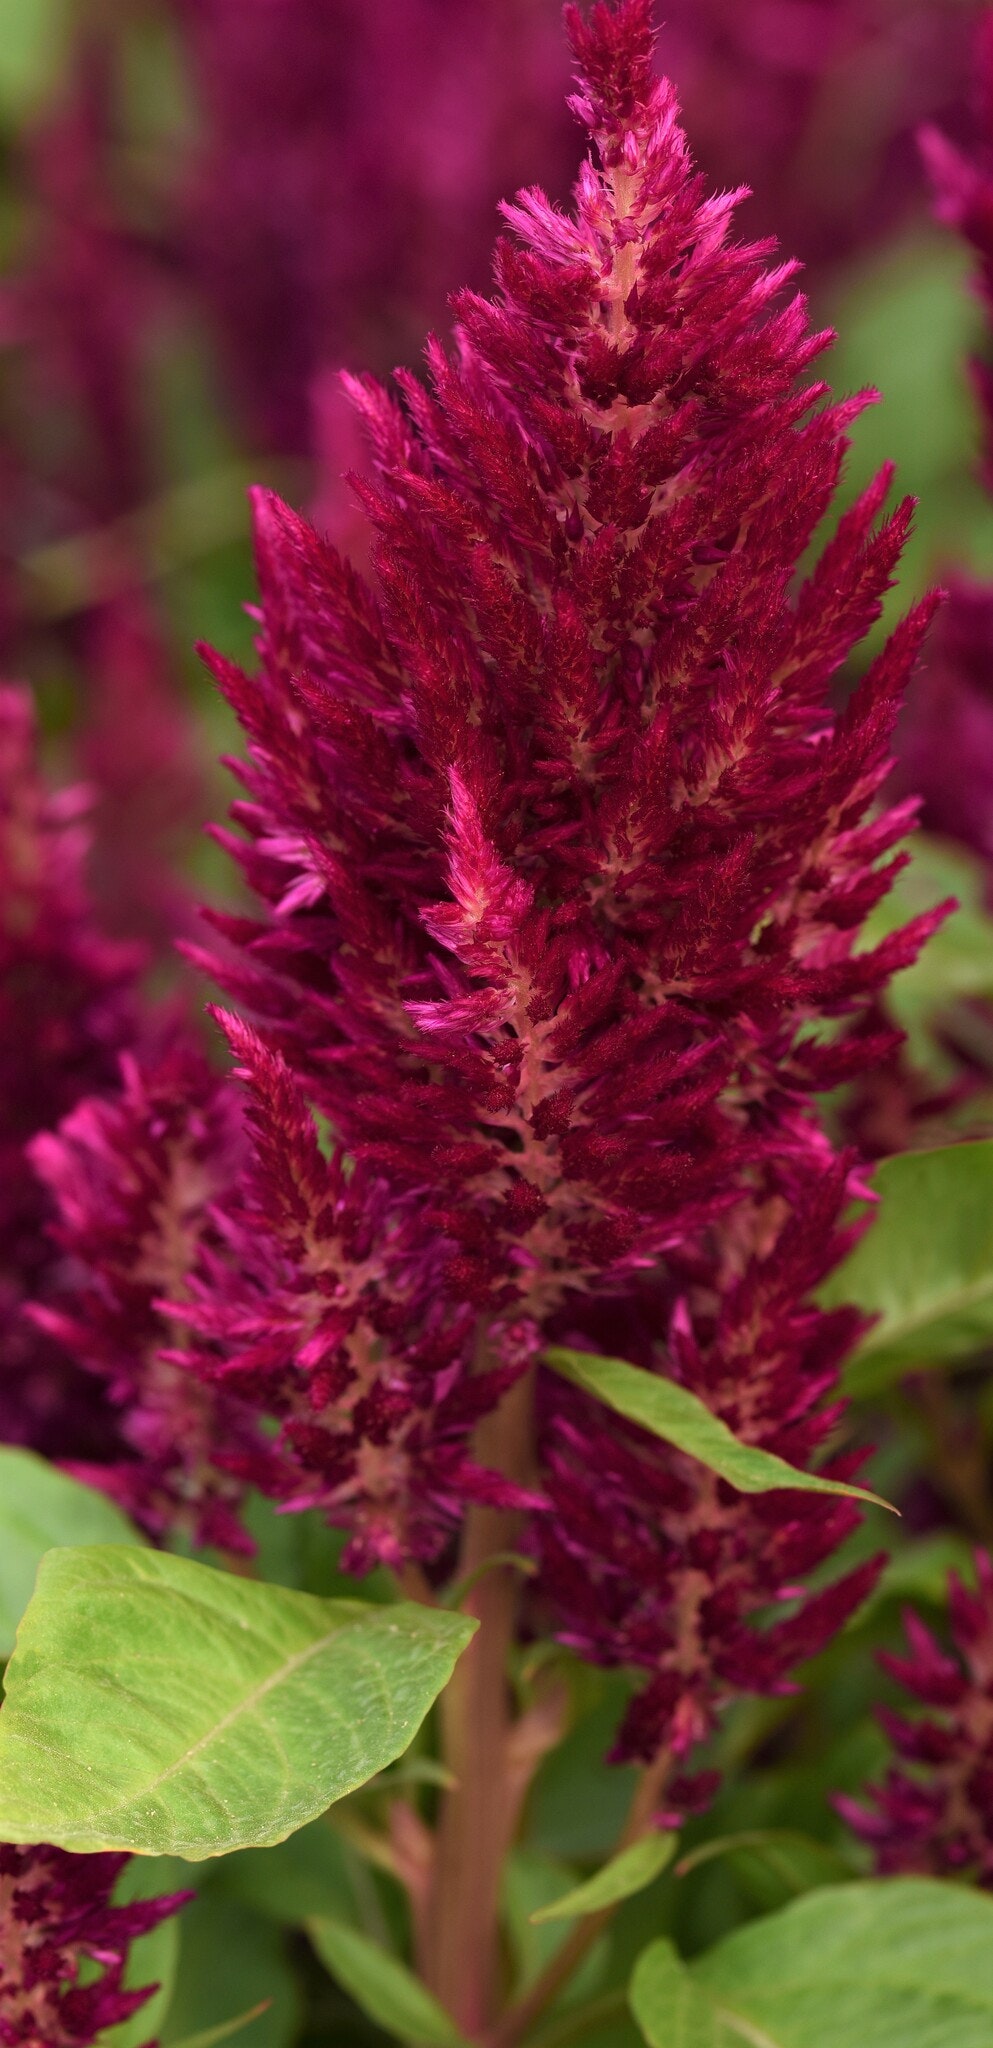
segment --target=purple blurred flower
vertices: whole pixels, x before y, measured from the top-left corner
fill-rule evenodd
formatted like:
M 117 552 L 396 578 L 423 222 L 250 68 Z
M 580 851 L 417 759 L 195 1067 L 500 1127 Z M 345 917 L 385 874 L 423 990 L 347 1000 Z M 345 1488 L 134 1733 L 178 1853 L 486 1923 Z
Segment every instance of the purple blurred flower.
M 36 1131 L 67 1112 L 85 1094 L 114 1084 L 119 1049 L 134 1035 L 131 985 L 139 959 L 132 950 L 105 940 L 95 924 L 83 877 L 88 838 L 84 825 L 85 793 L 72 789 L 50 794 L 39 775 L 32 703 L 26 690 L 0 689 L 0 1065 L 4 1074 L 0 1130 L 0 1296 L 3 1334 L 0 1340 L 0 1440 L 26 1443 L 51 1455 L 91 1454 L 114 1433 L 107 1411 L 82 1373 L 23 1313 L 26 1300 L 48 1298 L 57 1283 L 59 1261 L 45 1233 L 49 1205 L 24 1152 Z
M 904 1616 L 908 1653 L 904 1658 L 883 1653 L 880 1660 L 892 1677 L 931 1712 L 915 1719 L 884 1707 L 879 1716 L 900 1762 L 890 1767 L 881 1783 L 867 1787 L 868 1805 L 840 1796 L 834 1803 L 855 1831 L 871 1848 L 881 1875 L 921 1873 L 937 1876 L 964 1876 L 993 1889 L 993 1562 L 984 1552 L 976 1552 L 977 1588 L 971 1592 L 954 1573 L 950 1581 L 951 1649 L 943 1649 L 912 1610 Z
M 976 7 L 943 5 L 927 0 L 747 0 L 668 0 L 660 42 L 663 63 L 678 84 L 685 124 L 693 146 L 717 182 L 748 185 L 756 195 L 746 215 L 752 232 L 771 229 L 810 264 L 837 259 L 874 241 L 922 202 L 923 198 L 914 135 L 922 120 L 958 126 L 970 76 L 970 38 Z
M 198 293 L 214 318 L 231 384 L 257 440 L 276 449 L 307 451 L 311 447 L 310 386 L 326 363 L 372 359 L 382 368 L 414 352 L 426 324 L 443 315 L 447 291 L 464 277 L 483 283 L 497 201 L 532 166 L 564 193 L 579 153 L 575 131 L 561 107 L 566 71 L 556 0 L 486 0 L 468 11 L 460 0 L 329 0 L 171 0 L 200 101 L 201 142 L 186 171 L 182 244 Z
M 993 893 L 993 588 L 958 576 L 950 579 L 950 600 L 938 627 L 927 664 L 915 682 L 899 732 L 899 763 L 892 785 L 897 794 L 912 788 L 922 797 L 922 820 L 928 828 L 963 842 L 987 864 Z M 976 49 L 978 136 L 967 153 L 953 146 L 941 132 L 928 128 L 921 137 L 926 164 L 933 180 L 937 216 L 964 236 L 979 259 L 976 284 L 993 331 L 993 19 L 991 15 L 982 26 Z M 984 418 L 984 481 L 993 488 L 993 370 L 985 359 L 972 365 Z
M 129 1858 L 119 1854 L 71 1855 L 57 1848 L 0 1846 L 0 2043 L 3 2048 L 86 2048 L 143 2007 L 155 1986 L 130 1991 L 122 1987 L 131 1942 L 177 1911 L 191 1895 L 187 1892 L 112 1906 L 112 1888 Z M 88 1981 L 80 1982 L 80 1965 L 99 1965 L 99 1975 Z
M 823 1037 L 821 1019 L 864 1016 L 891 972 L 911 959 L 940 912 L 859 953 L 860 922 L 888 887 L 913 805 L 876 813 L 896 709 L 931 607 L 905 621 L 839 717 L 829 701 L 833 675 L 880 610 L 910 517 L 907 504 L 879 527 L 887 474 L 850 510 L 798 596 L 794 570 L 831 500 L 857 401 L 824 406 L 825 386 L 796 383 L 829 338 L 807 333 L 803 301 L 780 299 L 793 271 L 729 240 L 733 200 L 709 197 L 690 167 L 670 88 L 654 78 L 648 0 L 568 16 L 583 76 L 575 107 L 592 132 L 602 167 L 585 164 L 568 218 L 534 188 L 505 210 L 516 239 L 498 246 L 495 299 L 460 294 L 454 354 L 429 344 L 430 388 L 398 372 L 399 401 L 369 379 L 350 382 L 372 438 L 377 476 L 359 489 L 372 526 L 375 591 L 282 504 L 257 498 L 261 674 L 211 661 L 249 739 L 233 849 L 263 907 L 257 917 L 219 917 L 222 980 L 261 1033 L 230 1027 L 253 1092 L 257 1166 L 224 1251 L 204 1262 L 193 1305 L 200 1369 L 281 1417 L 268 1484 L 290 1501 L 317 1500 L 352 1527 L 354 1561 L 436 1554 L 467 1498 L 519 1498 L 531 1475 L 482 1479 L 466 1451 L 470 1424 L 554 1337 L 679 1377 L 746 1439 L 808 1465 L 837 1425 L 836 1370 L 857 1318 L 815 1310 L 807 1296 L 846 1242 L 837 1223 L 854 1180 L 815 1120 L 812 1097 L 887 1053 L 892 1032 Z M 787 1493 L 749 1500 L 552 1379 L 540 1389 L 539 1595 L 563 1639 L 650 1676 L 620 1741 L 623 1755 L 690 1750 L 725 1694 L 783 1688 L 790 1665 L 820 1647 L 869 1586 L 873 1564 L 810 1598 L 797 1583 L 852 1527 L 854 1509 Z M 309 1111 L 327 1120 L 343 1156 L 326 1159 Z M 753 1621 L 788 1601 L 796 1611 L 764 1632 Z

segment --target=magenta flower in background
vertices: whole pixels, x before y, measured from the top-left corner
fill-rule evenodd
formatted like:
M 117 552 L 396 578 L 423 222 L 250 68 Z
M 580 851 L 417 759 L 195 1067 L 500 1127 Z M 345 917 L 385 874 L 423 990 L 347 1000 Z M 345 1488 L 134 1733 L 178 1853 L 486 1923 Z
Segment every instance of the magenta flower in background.
M 488 0 L 469 9 L 457 0 L 251 0 L 170 0 L 192 74 L 202 125 L 200 148 L 181 170 L 182 248 L 197 293 L 213 320 L 228 378 L 257 445 L 306 453 L 313 445 L 310 389 L 315 374 L 330 364 L 372 361 L 382 370 L 416 352 L 426 325 L 443 316 L 447 294 L 458 282 L 484 282 L 497 201 L 531 169 L 564 196 L 578 157 L 578 138 L 562 104 L 568 71 L 556 0 Z
M 125 1990 L 123 1980 L 131 1943 L 177 1911 L 191 1895 L 187 1892 L 115 1906 L 111 1902 L 114 1885 L 129 1859 L 122 1854 L 72 1855 L 57 1848 L 0 1846 L 0 2043 L 3 2048 L 84 2048 L 141 2009 L 156 1986 Z M 80 1965 L 98 1964 L 99 1975 L 80 1983 Z
M 993 587 L 959 575 L 950 579 L 950 601 L 939 624 L 928 662 L 911 692 L 899 736 L 899 760 L 892 787 L 898 794 L 913 788 L 922 798 L 922 822 L 930 829 L 961 841 L 989 867 L 993 891 Z M 976 44 L 977 132 L 968 151 L 957 148 L 938 129 L 926 129 L 920 140 L 932 179 L 937 217 L 965 237 L 978 259 L 975 284 L 989 320 L 993 323 L 993 18 L 983 22 Z M 971 365 L 984 423 L 983 477 L 988 487 L 993 487 L 993 369 L 984 356 Z
M 51 1455 L 93 1455 L 115 1436 L 108 1412 L 76 1365 L 24 1314 L 27 1300 L 46 1300 L 58 1283 L 59 1260 L 45 1232 L 50 1207 L 24 1152 L 33 1135 L 88 1094 L 114 1085 L 119 1051 L 134 1035 L 133 982 L 140 960 L 135 951 L 105 938 L 96 926 L 83 875 L 88 845 L 84 793 L 74 788 L 50 794 L 39 775 L 32 703 L 26 691 L 9 687 L 0 691 L 0 1063 L 4 1075 L 0 1128 L 0 1288 L 0 1440 L 26 1443 Z
M 993 1563 L 985 1552 L 976 1552 L 977 1590 L 969 1590 L 954 1573 L 950 1581 L 951 1646 L 945 1650 L 911 1610 L 905 1616 L 906 1656 L 881 1655 L 880 1662 L 901 1687 L 929 1711 L 916 1719 L 883 1707 L 878 1715 L 898 1758 L 880 1783 L 867 1787 L 868 1804 L 842 1796 L 834 1800 L 838 1810 L 870 1848 L 881 1875 L 917 1873 L 965 1877 L 993 1889 Z
M 230 1026 L 252 1087 L 257 1167 L 224 1251 L 205 1260 L 190 1313 L 199 1370 L 281 1419 L 268 1486 L 292 1504 L 318 1503 L 352 1530 L 352 1562 L 438 1555 L 465 1500 L 542 1500 L 531 1525 L 545 1621 L 600 1662 L 639 1666 L 648 1681 L 620 1739 L 620 1754 L 688 1753 L 728 1693 L 782 1689 L 793 1662 L 820 1647 L 872 1583 L 872 1563 L 811 1597 L 799 1582 L 852 1528 L 854 1508 L 803 1498 L 747 1499 L 542 1374 L 537 1436 L 496 1479 L 471 1466 L 467 1433 L 553 1338 L 677 1376 L 744 1438 L 808 1466 L 838 1429 L 836 1374 L 856 1319 L 810 1307 L 809 1293 L 844 1247 L 838 1219 L 855 1181 L 815 1118 L 814 1097 L 891 1049 L 886 1029 L 823 1039 L 820 1019 L 860 1016 L 932 928 L 937 912 L 868 953 L 854 951 L 862 918 L 888 887 L 912 805 L 875 813 L 899 699 L 931 607 L 917 609 L 837 716 L 830 703 L 832 677 L 879 611 L 910 516 L 907 505 L 879 526 L 887 475 L 848 513 L 798 596 L 793 572 L 832 497 L 857 400 L 823 407 L 824 385 L 798 382 L 829 337 L 808 334 L 802 301 L 782 296 L 793 271 L 731 240 L 732 199 L 709 197 L 690 166 L 670 87 L 655 78 L 647 0 L 568 18 L 582 74 L 576 108 L 596 143 L 568 217 L 532 189 L 505 211 L 515 236 L 497 249 L 495 299 L 461 293 L 453 354 L 429 344 L 429 387 L 400 371 L 396 399 L 369 379 L 351 383 L 373 442 L 376 478 L 359 489 L 372 527 L 375 589 L 272 496 L 255 505 L 262 617 L 257 678 L 211 659 L 249 740 L 235 853 L 263 908 L 255 918 L 218 916 L 221 980 L 258 1027 Z M 326 1158 L 311 1111 L 327 1122 L 344 1156 Z M 760 1635 L 751 1620 L 780 1601 L 790 1614 Z
M 733 187 L 745 182 L 756 195 L 745 216 L 751 232 L 772 230 L 809 265 L 835 261 L 871 244 L 907 217 L 924 210 L 914 137 L 920 121 L 931 121 L 958 132 L 971 80 L 971 32 L 978 8 L 953 0 L 752 0 L 668 0 L 660 38 L 662 64 L 676 82 L 689 138 L 714 179 Z

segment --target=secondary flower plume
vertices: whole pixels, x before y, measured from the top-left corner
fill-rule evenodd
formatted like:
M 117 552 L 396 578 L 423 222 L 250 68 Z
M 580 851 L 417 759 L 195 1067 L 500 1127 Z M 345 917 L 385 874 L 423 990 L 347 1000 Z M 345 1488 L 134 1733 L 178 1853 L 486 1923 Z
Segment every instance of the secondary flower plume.
M 132 1941 L 174 1913 L 192 1894 L 182 1893 L 120 1905 L 111 1904 L 112 1888 L 129 1859 L 122 1855 L 70 1855 L 57 1848 L 0 1846 L 0 2041 L 4 2048 L 86 2048 L 142 2008 L 155 1986 L 125 1990 L 122 1980 Z
M 872 1850 L 880 1875 L 923 1873 L 939 1876 L 970 1876 L 989 1889 L 993 1886 L 993 1564 L 986 1552 L 976 1553 L 977 1589 L 968 1589 L 954 1573 L 950 1582 L 951 1647 L 945 1649 L 911 1610 L 906 1614 L 907 1655 L 883 1654 L 880 1661 L 897 1683 L 930 1712 L 914 1718 L 885 1707 L 878 1713 L 898 1758 L 880 1783 L 867 1787 L 868 1805 L 841 1796 L 834 1803 Z
M 830 337 L 810 334 L 789 266 L 733 239 L 734 195 L 710 196 L 690 165 L 670 86 L 654 76 L 648 0 L 566 13 L 581 76 L 573 105 L 594 142 L 568 216 L 531 189 L 507 207 L 493 299 L 460 294 L 453 352 L 428 344 L 428 386 L 399 371 L 395 396 L 367 378 L 349 382 L 371 437 L 376 474 L 356 485 L 373 530 L 374 589 L 278 499 L 256 496 L 260 674 L 209 658 L 249 740 L 233 849 L 264 908 L 258 917 L 219 917 L 222 981 L 256 1025 L 229 1027 L 254 1089 L 257 1171 L 224 1257 L 204 1267 L 191 1309 L 199 1370 L 254 1394 L 282 1423 L 268 1483 L 287 1500 L 320 1502 L 352 1531 L 355 1561 L 438 1556 L 466 1500 L 539 1501 L 531 1524 L 543 1605 L 561 1636 L 598 1660 L 640 1666 L 648 1682 L 620 1740 L 623 1755 L 690 1749 L 729 1690 L 780 1688 L 793 1661 L 819 1647 L 866 1590 L 872 1564 L 808 1599 L 797 1583 L 851 1528 L 854 1510 L 788 1495 L 748 1500 L 542 1374 L 536 1441 L 501 1478 L 479 1471 L 467 1451 L 470 1427 L 553 1338 L 679 1377 L 745 1439 L 807 1466 L 837 1426 L 836 1371 L 856 1319 L 812 1308 L 808 1295 L 844 1245 L 837 1223 L 853 1181 L 815 1117 L 814 1097 L 889 1050 L 893 1034 L 826 1035 L 824 1020 L 859 1016 L 929 932 L 934 916 L 860 952 L 859 924 L 889 885 L 913 806 L 876 810 L 897 704 L 932 607 L 917 608 L 836 714 L 831 679 L 880 610 L 911 515 L 907 503 L 880 524 L 887 474 L 846 514 L 799 593 L 795 569 L 830 504 L 859 398 L 835 403 L 805 374 Z M 754 1614 L 786 1600 L 790 1617 L 757 1635 Z M 342 1151 L 325 1159 L 314 1112 Z

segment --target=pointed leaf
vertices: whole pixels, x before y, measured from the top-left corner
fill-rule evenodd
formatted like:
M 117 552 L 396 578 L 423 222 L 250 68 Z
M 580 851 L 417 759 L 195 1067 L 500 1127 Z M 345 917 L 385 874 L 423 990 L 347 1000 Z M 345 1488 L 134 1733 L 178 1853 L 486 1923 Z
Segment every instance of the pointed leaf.
M 841 1495 L 889 1506 L 873 1493 L 792 1467 L 774 1454 L 742 1443 L 695 1395 L 681 1385 L 618 1360 L 555 1347 L 544 1354 L 545 1361 L 557 1372 L 626 1418 L 703 1463 L 742 1492 L 753 1493 L 784 1489 Z
M 120 1510 L 102 1494 L 70 1477 L 28 1450 L 8 1446 L 0 1447 L 0 1661 L 12 1653 L 17 1625 L 31 1597 L 41 1556 L 52 1547 L 98 1543 L 140 1546 L 143 1540 Z
M 411 2048 L 467 2048 L 467 2043 L 443 2008 L 402 1962 L 353 1929 L 327 1918 L 309 1921 L 308 1930 L 316 1952 L 340 1985 L 379 2026 Z
M 884 1390 L 908 1370 L 940 1366 L 977 1352 L 993 1340 L 993 1140 L 981 1140 L 925 1152 L 903 1154 L 882 1162 L 871 1177 L 881 1205 L 865 1235 L 819 1293 L 825 1307 L 851 1302 L 878 1319 L 861 1341 L 845 1371 L 847 1391 L 862 1397 Z
M 404 1603 L 385 1607 L 312 1596 L 258 1584 L 168 1554 L 101 1547 L 47 1553 L 7 1671 L 7 1702 L 0 1719 L 0 1841 L 46 1841 L 75 1850 L 123 1849 L 200 1858 L 278 1842 L 403 1753 L 477 1625 L 467 1617 Z
M 672 1859 L 676 1845 L 675 1835 L 655 1832 L 643 1837 L 620 1852 L 591 1878 L 529 1916 L 534 1924 L 594 1914 L 635 1894 L 654 1881 Z

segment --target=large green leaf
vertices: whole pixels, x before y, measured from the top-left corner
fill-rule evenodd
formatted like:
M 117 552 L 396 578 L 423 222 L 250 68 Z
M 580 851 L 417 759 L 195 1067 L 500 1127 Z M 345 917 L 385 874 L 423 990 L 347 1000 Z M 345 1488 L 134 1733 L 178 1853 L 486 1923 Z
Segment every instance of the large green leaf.
M 309 1922 L 309 1932 L 316 1951 L 337 1981 L 372 2019 L 392 2036 L 414 2048 L 468 2048 L 466 2041 L 442 2007 L 403 1963 L 356 1930 L 325 1918 Z
M 698 1460 L 744 1493 L 757 1493 L 780 1489 L 844 1495 L 887 1506 L 872 1493 L 792 1467 L 774 1454 L 742 1443 L 695 1395 L 677 1383 L 614 1358 L 596 1356 L 569 1349 L 553 1348 L 543 1355 L 553 1369 L 621 1415 Z
M 939 1366 L 967 1356 L 993 1341 L 993 1140 L 981 1140 L 924 1152 L 902 1154 L 880 1163 L 872 1178 L 881 1206 L 865 1235 L 819 1293 L 825 1307 L 851 1302 L 878 1319 L 859 1344 L 846 1369 L 846 1386 L 853 1395 L 869 1395 L 884 1389 L 907 1370 Z
M 988 2048 L 993 2038 L 993 1900 L 955 1884 L 923 1879 L 893 1879 L 841 1885 L 810 1893 L 776 1913 L 736 1931 L 686 1970 L 667 1943 L 652 1944 L 639 1960 L 631 1985 L 632 2010 L 652 2048 L 850 2048 Z
M 622 1850 L 591 1878 L 534 1912 L 531 1917 L 535 1924 L 590 1915 L 612 1906 L 642 1890 L 660 1874 L 671 1860 L 676 1846 L 676 1836 L 656 1831 L 646 1835 Z
M 0 1719 L 0 1839 L 21 1842 L 44 1840 L 75 1850 L 122 1848 L 148 1854 L 171 1852 L 195 1860 L 239 1848 L 275 1844 L 393 1761 L 406 1748 L 476 1627 L 472 1618 L 410 1604 L 372 1607 L 265 1586 L 162 1553 L 101 1547 L 47 1553 L 7 1671 L 7 1703 Z
M 0 1448 L 0 1661 L 8 1656 L 13 1648 L 16 1628 L 31 1596 L 40 1559 L 48 1549 L 58 1546 L 97 1543 L 139 1545 L 142 1539 L 120 1511 L 105 1496 L 67 1476 L 30 1451 L 6 1446 Z

